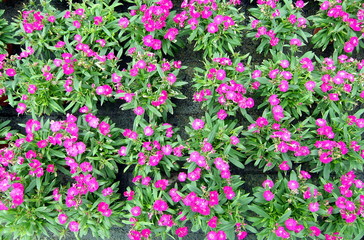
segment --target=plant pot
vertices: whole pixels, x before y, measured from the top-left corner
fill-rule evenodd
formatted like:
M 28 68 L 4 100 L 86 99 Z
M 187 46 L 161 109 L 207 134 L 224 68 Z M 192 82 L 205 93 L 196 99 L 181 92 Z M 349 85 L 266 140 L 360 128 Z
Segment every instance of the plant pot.
M 6 143 L 2 144 L 0 144 L 0 149 L 8 147 L 8 144 Z M 4 142 L 3 141 L 5 142 L 5 138 L 0 138 L 0 142 Z
M 317 34 L 321 29 L 322 31 L 322 28 L 315 28 L 313 31 L 313 35 Z
M 5 95 L 4 95 L 0 97 L 0 106 L 8 106 L 9 104 L 6 100 L 9 98 Z
M 6 49 L 9 55 L 9 56 L 14 54 L 14 45 L 12 44 L 7 44 Z

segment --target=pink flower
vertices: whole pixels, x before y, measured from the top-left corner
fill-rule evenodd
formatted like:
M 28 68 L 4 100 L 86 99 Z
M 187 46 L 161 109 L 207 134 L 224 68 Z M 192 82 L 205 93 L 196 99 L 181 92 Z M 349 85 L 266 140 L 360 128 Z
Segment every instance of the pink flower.
M 141 213 L 142 212 L 140 207 L 138 206 L 134 206 L 136 207 L 133 207 L 130 211 L 133 216 L 139 216 Z
M 61 48 L 65 46 L 65 42 L 63 41 L 58 41 L 55 46 L 57 48 Z
M 236 145 L 240 142 L 239 138 L 235 136 L 231 136 L 230 139 L 230 144 L 235 145 Z
M 348 42 L 345 42 L 344 45 L 344 51 L 348 53 L 352 52 L 353 51 L 355 47 L 352 43 Z
M 318 237 L 321 233 L 321 231 L 318 227 L 314 226 L 312 226 L 308 228 L 311 230 L 310 236 L 314 236 Z
M 108 208 L 109 210 L 109 204 L 108 204 L 105 202 L 100 202 L 98 205 L 98 206 L 97 210 L 102 213 L 106 211 Z
M 157 211 L 164 211 L 168 210 L 169 207 L 168 206 L 167 202 L 164 201 L 159 199 L 160 200 L 156 200 L 153 205 L 153 209 Z
M 125 17 L 123 17 L 119 19 L 118 25 L 122 28 L 124 28 L 124 29 L 128 27 L 129 23 L 129 19 Z
M 144 135 L 146 136 L 150 136 L 154 134 L 154 130 L 151 128 L 153 127 L 147 126 L 144 128 Z
M 16 111 L 18 114 L 22 114 L 25 113 L 27 107 L 26 104 L 22 103 L 19 103 L 16 109 Z
M 339 196 L 335 202 L 336 206 L 341 209 L 345 209 L 346 207 L 346 203 L 347 201 L 345 197 L 340 196 L 340 198 Z
M 254 70 L 252 74 L 252 78 L 255 79 L 259 77 L 261 77 L 261 71 L 259 70 Z
M 228 116 L 227 112 L 223 109 L 220 109 L 217 113 L 217 117 L 221 120 L 223 120 Z
M 177 28 L 170 28 L 170 30 L 169 28 L 164 36 L 164 39 L 167 39 L 171 41 L 175 40 L 175 39 L 179 32 Z
M 217 24 L 213 22 L 209 24 L 208 23 L 207 30 L 208 32 L 214 34 L 212 33 L 216 33 L 219 29 Z
M 175 231 L 176 236 L 177 234 L 177 237 L 182 238 L 188 235 L 188 227 L 179 227 L 181 228 L 177 228 Z
M 232 187 L 230 186 L 225 186 L 224 185 L 223 190 L 227 199 L 232 200 L 235 196 L 235 192 L 234 192 Z
M 225 70 L 221 69 L 217 70 L 216 74 L 216 78 L 217 80 L 221 80 L 221 81 L 225 79 L 226 75 L 226 74 Z
M 68 226 L 70 231 L 74 232 L 78 232 L 79 230 L 79 223 L 75 221 L 71 221 Z
M 280 226 L 274 231 L 277 237 L 280 237 L 284 239 L 288 239 L 290 237 L 290 233 L 285 230 L 284 227 Z
M 243 63 L 238 63 L 235 69 L 236 69 L 236 71 L 240 72 L 244 72 L 245 71 L 245 67 L 244 67 Z
M 279 166 L 280 170 L 286 171 L 290 169 L 290 166 L 289 166 L 287 161 L 283 161 Z
M 313 93 L 313 90 L 316 86 L 316 82 L 312 81 L 309 81 L 305 83 L 305 86 L 308 91 L 312 91 Z
M 192 123 L 192 128 L 195 130 L 203 129 L 205 124 L 203 120 L 199 119 L 194 119 L 194 121 Z
M 302 8 L 306 5 L 305 4 L 303 0 L 298 0 L 297 2 L 296 0 L 295 6 L 298 8 Z
M 322 127 L 326 126 L 327 124 L 326 120 L 321 118 L 320 118 L 316 120 L 315 123 L 317 126 Z
M 324 190 L 329 193 L 333 193 L 331 192 L 335 189 L 334 188 L 332 183 L 328 183 L 324 185 Z
M 270 201 L 274 198 L 274 194 L 269 190 L 265 190 L 267 191 L 264 191 L 263 196 L 264 197 L 266 201 Z
M 287 185 L 290 190 L 295 190 L 299 188 L 299 183 L 297 181 L 293 180 L 292 180 L 290 181 L 289 181 Z
M 16 74 L 16 70 L 12 68 L 8 68 L 10 69 L 6 69 L 5 73 L 10 77 L 17 75 Z
M 329 99 L 333 101 L 338 101 L 339 99 L 339 95 L 336 93 L 330 93 L 329 95 Z
M 274 182 L 272 180 L 268 179 L 266 179 L 262 184 L 263 188 L 267 188 L 271 189 L 274 185 Z
M 58 218 L 60 224 L 65 224 L 66 223 L 68 218 L 66 214 L 60 214 L 59 213 Z
M 296 38 L 294 38 L 290 40 L 290 45 L 292 45 L 301 46 L 302 44 L 301 40 Z
M 178 176 L 178 180 L 181 182 L 184 182 L 187 178 L 187 174 L 184 172 L 180 172 Z
M 314 203 L 310 203 L 308 207 L 309 211 L 313 212 L 317 212 L 319 210 L 319 206 L 320 206 L 318 202 L 312 202 Z
M 267 119 L 263 117 L 259 117 L 256 121 L 257 126 L 262 128 L 263 127 L 268 125 L 269 123 Z
M 289 84 L 288 81 L 284 80 L 282 80 L 279 86 L 278 86 L 280 91 L 283 92 L 287 92 L 289 88 Z
M 287 60 L 281 60 L 280 62 L 280 66 L 283 68 L 288 68 L 290 66 L 290 62 Z
M 80 28 L 81 27 L 81 23 L 79 21 L 75 20 L 74 22 L 73 20 L 73 26 L 76 28 Z
M 102 16 L 95 16 L 94 19 L 94 24 L 96 25 L 100 25 L 103 21 L 103 20 Z
M 288 230 L 293 231 L 295 230 L 298 223 L 295 219 L 291 218 L 290 218 L 285 221 L 285 225 Z

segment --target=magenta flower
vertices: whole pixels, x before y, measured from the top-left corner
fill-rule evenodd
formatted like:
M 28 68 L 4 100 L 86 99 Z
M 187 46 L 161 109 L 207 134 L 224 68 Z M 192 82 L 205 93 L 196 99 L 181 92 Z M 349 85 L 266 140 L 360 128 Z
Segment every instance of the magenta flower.
M 312 226 L 308 228 L 311 230 L 310 236 L 314 236 L 318 237 L 321 233 L 321 231 L 318 227 L 314 226 Z
M 78 232 L 79 230 L 79 223 L 75 221 L 71 221 L 68 226 L 70 231 L 74 232 Z
M 336 206 L 341 209 L 345 209 L 346 207 L 346 203 L 347 201 L 345 197 L 340 196 L 340 198 L 339 196 L 335 202 Z
M 339 94 L 335 93 L 330 93 L 329 95 L 329 99 L 333 101 L 338 101 L 339 99 Z
M 18 114 L 22 114 L 25 113 L 27 106 L 25 103 L 18 103 L 18 105 L 16 109 L 16 111 Z
M 290 233 L 285 230 L 284 227 L 280 226 L 274 231 L 277 237 L 280 237 L 284 239 L 288 239 L 290 237 Z
M 294 38 L 290 40 L 290 44 L 291 46 L 296 45 L 297 46 L 301 46 L 302 44 L 301 40 L 296 38 Z
M 328 183 L 324 185 L 324 190 L 329 193 L 333 193 L 332 192 L 334 189 L 334 187 L 332 183 Z
M 298 223 L 297 220 L 293 219 L 294 218 L 290 218 L 286 220 L 285 223 L 286 228 L 291 231 L 295 231 L 296 227 Z
M 119 19 L 118 25 L 122 28 L 124 28 L 124 29 L 128 27 L 129 23 L 129 19 L 125 17 L 123 17 Z
M 235 136 L 231 136 L 230 139 L 230 144 L 235 145 L 236 145 L 240 142 L 239 138 Z
M 163 200 L 159 200 L 161 199 L 157 200 L 156 200 L 153 205 L 153 209 L 157 211 L 164 211 L 168 210 L 169 207 L 168 206 L 167 202 L 166 202 Z
M 217 113 L 217 117 L 221 120 L 223 120 L 228 116 L 227 112 L 223 109 L 220 109 Z
M 217 216 L 213 216 L 207 223 L 208 226 L 212 228 L 216 228 L 217 226 L 218 217 Z
M 217 24 L 213 22 L 209 24 L 208 23 L 207 30 L 208 32 L 214 34 L 212 33 L 216 33 L 219 29 Z
M 217 80 L 221 80 L 221 81 L 225 79 L 226 75 L 226 74 L 225 70 L 221 69 L 217 70 L 216 74 L 216 78 Z
M 266 190 L 265 192 L 264 190 L 263 197 L 264 197 L 266 201 L 271 201 L 274 197 L 275 196 L 270 190 Z
M 299 188 L 299 183 L 297 181 L 293 180 L 292 180 L 288 182 L 287 185 L 290 190 L 295 190 Z
M 313 212 L 317 212 L 319 209 L 320 204 L 317 202 L 312 202 L 314 203 L 310 203 L 308 207 L 309 211 Z
M 94 24 L 96 25 L 100 25 L 103 21 L 103 20 L 102 16 L 95 16 L 94 19 Z
M 316 82 L 312 81 L 309 81 L 305 83 L 305 86 L 308 91 L 312 91 L 313 93 L 313 90 L 316 86 Z
M 144 135 L 146 136 L 150 136 L 154 134 L 154 130 L 151 128 L 153 127 L 147 126 L 144 128 Z
M 188 235 L 188 227 L 179 227 L 181 228 L 177 228 L 175 231 L 176 236 L 177 234 L 177 237 L 182 238 Z
M 192 123 L 192 128 L 195 130 L 203 129 L 205 124 L 203 120 L 199 119 L 194 119 L 194 121 Z
M 58 218 L 60 224 L 65 224 L 66 223 L 68 218 L 66 214 L 60 214 L 59 213 Z
M 187 178 L 187 174 L 184 172 L 180 172 L 178 176 L 178 180 L 181 182 L 184 182 Z
M 5 73 L 10 77 L 17 75 L 16 74 L 16 70 L 12 68 L 8 68 L 10 69 L 6 69 Z
M 140 207 L 138 206 L 136 206 L 132 208 L 131 209 L 130 211 L 133 216 L 139 216 L 140 215 L 142 211 Z
M 264 180 L 262 184 L 263 188 L 269 188 L 269 189 L 273 188 L 274 184 L 275 183 L 271 180 L 269 179 L 265 179 L 267 180 Z
M 76 28 L 80 28 L 81 27 L 81 23 L 79 21 L 75 20 L 74 22 L 73 20 L 73 26 Z
M 283 161 L 279 166 L 280 170 L 286 171 L 290 169 L 290 166 L 289 166 L 287 161 Z

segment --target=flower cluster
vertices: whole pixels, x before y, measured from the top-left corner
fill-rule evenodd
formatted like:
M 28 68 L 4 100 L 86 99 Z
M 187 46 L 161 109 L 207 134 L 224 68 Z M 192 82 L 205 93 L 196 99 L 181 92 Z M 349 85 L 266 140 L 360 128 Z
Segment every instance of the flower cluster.
M 330 43 L 333 43 L 334 47 L 340 51 L 343 50 L 348 53 L 353 51 L 358 46 L 357 39 L 362 36 L 363 24 L 362 25 L 363 17 L 362 3 L 354 1 L 349 1 L 346 5 L 341 1 L 332 1 L 320 0 L 320 10 L 316 14 L 309 17 L 310 20 L 312 20 L 313 26 L 317 29 L 316 34 L 311 38 L 316 47 L 325 49 Z M 338 32 L 333 32 L 331 31 L 336 28 L 341 30 Z M 332 41 L 333 39 L 337 39 L 337 41 Z M 354 43 L 352 39 L 356 39 Z
M 303 30 L 307 27 L 308 23 L 307 19 L 302 16 L 302 9 L 305 5 L 303 1 L 298 1 L 296 5 L 283 4 L 277 1 L 258 1 L 258 7 L 249 9 L 249 11 L 253 17 L 251 17 L 250 31 L 246 36 L 256 40 L 260 39 L 260 45 L 256 48 L 257 52 L 262 53 L 262 52 L 267 53 L 269 49 L 280 50 L 289 42 L 293 50 L 303 45 L 302 40 L 306 42 L 310 34 Z
M 115 218 L 110 215 L 121 206 L 109 203 L 118 198 L 118 194 L 111 194 L 116 187 L 112 180 L 116 165 L 117 150 L 111 137 L 116 137 L 113 133 L 117 130 L 105 120 L 93 127 L 83 124 L 91 115 L 98 120 L 96 116 L 90 114 L 78 118 L 70 114 L 63 120 L 56 121 L 52 120 L 40 121 L 33 119 L 28 120 L 25 125 L 26 135 L 18 134 L 13 134 L 8 137 L 11 142 L 8 147 L 1 149 L 1 169 L 1 190 L 3 194 L 0 200 L 1 210 L 13 209 L 17 213 L 23 213 L 22 205 L 26 200 L 32 212 L 44 211 L 44 221 L 50 221 L 55 231 L 54 234 L 59 234 L 65 223 L 72 233 L 86 228 L 86 222 L 82 219 L 85 213 L 83 209 L 87 209 L 88 218 L 96 218 L 98 211 L 105 217 Z M 96 199 L 101 200 L 96 210 L 89 204 L 90 201 L 100 201 Z M 34 228 L 35 234 L 42 233 L 42 229 Z M 109 134 L 105 135 L 103 124 L 107 126 Z M 27 219 L 32 219 L 33 213 L 23 216 Z M 98 142 L 98 152 L 91 151 L 94 147 Z M 16 218 L 14 223 L 8 219 L 7 224 L 16 224 Z M 108 228 L 105 224 L 101 224 L 104 229 Z M 104 178 L 107 172 L 108 178 Z M 49 207 L 44 208 L 45 204 Z M 95 231 L 94 235 L 99 234 Z

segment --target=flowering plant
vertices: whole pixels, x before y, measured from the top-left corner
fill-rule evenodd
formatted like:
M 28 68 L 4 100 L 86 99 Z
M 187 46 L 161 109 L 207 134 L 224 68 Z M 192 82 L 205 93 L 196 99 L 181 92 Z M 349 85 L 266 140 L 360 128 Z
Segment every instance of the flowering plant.
M 292 1 L 288 0 L 281 2 L 275 0 L 273 1 L 258 1 L 258 7 L 248 9 L 253 17 L 251 17 L 251 27 L 248 31 L 247 36 L 256 40 L 260 39 L 260 43 L 256 50 L 259 53 L 268 53 L 270 48 L 279 52 L 284 47 L 290 46 L 300 47 L 307 43 L 308 39 L 311 35 L 305 29 L 309 24 L 306 18 L 302 16 L 302 9 L 305 5 L 304 1 L 298 0 L 293 5 Z
M 250 71 L 249 66 L 251 58 L 247 55 L 243 56 L 236 54 L 235 58 L 231 59 L 228 57 L 219 57 L 215 55 L 211 62 L 205 62 L 205 69 L 195 68 L 196 73 L 194 76 L 194 87 L 197 91 L 193 97 L 194 101 L 203 103 L 202 106 L 207 108 L 209 112 L 215 111 L 216 103 L 217 101 L 220 105 L 220 109 L 217 113 L 218 118 L 223 120 L 229 115 L 235 115 L 238 108 L 245 117 L 250 118 L 245 109 L 254 108 L 254 100 L 247 94 L 251 91 L 250 84 Z M 246 58 L 248 58 L 247 63 L 244 63 Z
M 331 42 L 335 49 L 340 53 L 343 51 L 350 54 L 354 49 L 359 50 L 359 43 L 362 48 L 364 44 L 359 40 L 363 38 L 363 29 L 364 11 L 363 9 L 364 5 L 359 1 L 352 0 L 344 1 L 332 1 L 320 0 L 320 9 L 316 14 L 309 17 L 312 22 L 312 27 L 315 28 L 315 33 L 312 38 L 312 42 L 316 48 L 322 48 L 324 51 Z
M 175 15 L 173 19 L 174 21 L 179 27 L 184 28 L 184 34 L 189 35 L 188 40 L 190 43 L 194 43 L 194 51 L 203 50 L 203 56 L 211 56 L 216 53 L 224 54 L 225 52 L 234 53 L 234 48 L 240 45 L 240 40 L 243 28 L 241 24 L 244 20 L 244 16 L 235 5 L 240 5 L 240 0 L 237 1 L 214 0 L 210 1 L 184 1 L 181 5 L 183 11 Z
M 16 35 L 20 37 L 20 43 L 28 47 L 32 47 L 37 58 L 46 59 L 57 57 L 59 58 L 62 53 L 68 52 L 74 55 L 76 52 L 83 51 L 90 57 L 105 58 L 105 54 L 114 54 L 119 57 L 122 55 L 122 48 L 117 36 L 122 29 L 118 24 L 118 20 L 122 16 L 114 10 L 121 4 L 117 2 L 112 3 L 108 0 L 101 3 L 94 1 L 89 1 L 81 3 L 74 3 L 70 4 L 70 10 L 61 12 L 53 7 L 48 0 L 43 0 L 40 2 L 42 10 L 39 12 L 39 6 L 31 4 L 35 9 L 23 11 L 19 18 L 15 23 L 17 28 Z
M 279 179 L 275 183 L 269 178 L 262 183 L 262 187 L 255 188 L 255 197 L 254 204 L 248 208 L 257 215 L 247 219 L 254 222 L 253 226 L 262 227 L 264 229 L 257 234 L 259 240 L 268 237 L 272 239 L 290 239 L 305 238 L 313 239 L 326 237 L 324 239 L 342 239 L 351 238 L 360 239 L 364 235 L 355 227 L 362 227 L 362 222 L 356 219 L 362 215 L 363 203 L 363 182 L 357 178 L 352 171 L 342 175 L 339 179 L 334 182 L 328 182 L 321 177 L 319 185 L 316 185 L 312 183 L 310 174 L 298 168 L 297 171 L 291 171 L 289 177 L 279 174 Z M 342 229 L 349 230 L 343 233 Z
M 116 66 L 117 62 L 114 57 L 106 58 L 101 61 L 95 58 L 87 56 L 81 51 L 75 55 L 66 52 L 61 55 L 61 58 L 57 58 L 50 60 L 42 60 L 38 59 L 33 55 L 34 49 L 30 47 L 18 56 L 13 56 L 9 59 L 3 59 L 4 70 L 0 80 L 2 86 L 5 90 L 8 97 L 10 105 L 15 106 L 18 113 L 22 114 L 26 112 L 32 113 L 33 117 L 54 112 L 59 112 L 63 113 L 68 110 L 77 111 L 81 106 L 86 105 L 94 110 L 98 101 L 103 102 L 112 96 L 113 88 L 111 76 L 109 79 L 106 74 L 110 74 Z M 29 66 L 26 68 L 22 67 L 25 65 Z
M 221 120 L 211 119 L 206 114 L 206 125 L 203 119 L 192 119 L 191 128 L 185 129 L 190 136 L 187 146 L 175 140 L 174 131 L 170 125 L 162 124 L 166 127 L 153 127 L 142 121 L 135 132 L 127 128 L 123 134 L 127 143 L 119 149 L 119 154 L 124 157 L 126 165 L 135 164 L 133 182 L 136 186 L 123 194 L 128 199 L 125 209 L 131 212 L 126 216 L 130 219 L 124 223 L 133 224 L 129 235 L 131 239 L 137 239 L 141 237 L 148 238 L 153 232 L 156 236 L 160 235 L 164 238 L 171 229 L 177 237 L 187 236 L 188 228 L 184 226 L 188 219 L 193 223 L 192 231 L 202 230 L 207 233 L 206 238 L 211 239 L 217 237 L 233 239 L 236 235 L 241 239 L 247 235 L 245 229 L 255 230 L 245 224 L 245 219 L 239 214 L 247 210 L 246 206 L 252 199 L 239 188 L 243 183 L 238 176 L 231 175 L 229 161 L 240 168 L 244 167 L 238 160 L 239 153 L 235 150 L 233 146 L 242 147 L 237 136 L 240 128 L 234 128 L 235 124 L 227 125 Z M 209 183 L 214 179 L 220 179 L 213 184 Z M 233 134 L 229 138 L 228 134 Z
M 6 137 L 9 146 L 1 149 L 0 176 L 1 182 L 0 215 L 1 229 L 3 236 L 8 237 L 12 236 L 24 239 L 30 239 L 43 234 L 48 237 L 50 232 L 56 236 L 62 237 L 67 233 L 67 229 L 82 237 L 90 230 L 94 236 L 109 236 L 109 230 L 112 225 L 120 225 L 118 212 L 123 204 L 118 202 L 117 185 L 113 180 L 116 176 L 117 142 L 113 140 L 117 137 L 118 130 L 107 119 L 101 120 L 90 112 L 78 118 L 73 115 L 67 115 L 65 120 L 56 121 L 29 119 L 24 126 L 27 135 L 7 133 Z
M 173 114 L 173 105 L 171 98 L 183 99 L 186 97 L 178 90 L 188 82 L 178 80 L 178 74 L 180 70 L 185 68 L 180 61 L 168 61 L 165 59 L 161 59 L 155 54 L 151 52 L 145 51 L 139 48 L 130 48 L 128 51 L 128 55 L 132 57 L 132 61 L 128 64 L 128 68 L 120 72 L 112 74 L 112 80 L 115 84 L 116 88 L 116 97 L 126 101 L 122 106 L 124 110 L 129 109 L 133 109 L 136 115 L 143 115 L 145 111 L 151 121 L 162 116 L 165 120 L 168 112 L 169 113 Z
M 176 12 L 172 10 L 173 4 L 171 0 L 149 1 L 145 2 L 140 0 L 134 1 L 128 0 L 132 5 L 127 13 L 123 13 L 123 17 L 119 21 L 119 25 L 123 30 L 123 35 L 119 34 L 119 38 L 125 43 L 125 47 L 133 48 L 141 46 L 145 47 L 146 50 L 154 52 L 157 56 L 161 57 L 163 53 L 172 56 L 174 55 L 178 48 L 184 48 L 184 43 L 180 39 L 181 33 L 172 19 Z

